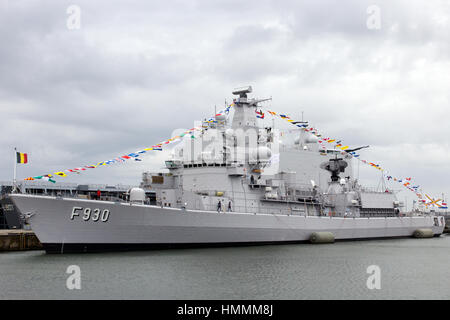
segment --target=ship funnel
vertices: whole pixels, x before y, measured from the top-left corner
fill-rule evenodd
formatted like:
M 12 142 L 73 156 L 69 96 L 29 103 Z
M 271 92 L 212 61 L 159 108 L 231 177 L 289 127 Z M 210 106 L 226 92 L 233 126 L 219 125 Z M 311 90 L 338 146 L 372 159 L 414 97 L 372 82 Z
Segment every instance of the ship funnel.
M 335 182 L 339 181 L 339 173 L 343 173 L 348 165 L 348 163 L 341 158 L 335 158 L 321 164 L 320 167 L 330 172 L 331 174 L 331 179 L 334 183 Z

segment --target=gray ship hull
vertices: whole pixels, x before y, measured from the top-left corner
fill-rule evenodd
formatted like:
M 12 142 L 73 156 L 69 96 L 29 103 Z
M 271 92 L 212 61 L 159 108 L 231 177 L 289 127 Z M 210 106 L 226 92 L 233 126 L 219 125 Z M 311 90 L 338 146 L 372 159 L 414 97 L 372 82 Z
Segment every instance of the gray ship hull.
M 313 232 L 325 231 L 333 233 L 336 240 L 349 240 L 406 237 L 411 237 L 415 230 L 422 228 L 432 229 L 435 236 L 441 235 L 445 223 L 441 217 L 425 216 L 369 218 L 352 218 L 243 213 L 228 212 L 222 213 L 208 211 L 188 210 L 102 201 L 14 194 L 11 197 L 21 213 L 27 216 L 27 220 L 48 253 L 107 251 L 171 247 L 231 246 L 276 243 L 288 243 L 308 241 Z

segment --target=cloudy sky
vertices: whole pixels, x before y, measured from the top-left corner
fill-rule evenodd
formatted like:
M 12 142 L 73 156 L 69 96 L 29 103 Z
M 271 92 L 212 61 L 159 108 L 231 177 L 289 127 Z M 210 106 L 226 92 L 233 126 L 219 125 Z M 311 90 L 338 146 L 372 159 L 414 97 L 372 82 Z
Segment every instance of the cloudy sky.
M 174 129 L 192 127 L 194 121 L 213 114 L 215 105 L 221 106 L 232 99 L 231 90 L 236 86 L 252 85 L 256 97 L 272 97 L 271 109 L 299 117 L 303 110 L 305 117 L 324 134 L 342 139 L 351 146 L 369 144 L 371 148 L 363 152 L 364 158 L 380 164 L 398 177 L 410 176 L 427 191 L 437 196 L 443 193 L 450 195 L 450 163 L 448 114 L 450 91 L 450 6 L 448 1 L 334 1 L 238 1 L 230 0 L 176 1 L 50 1 L 0 0 L 0 180 L 11 180 L 15 147 L 29 154 L 30 164 L 19 166 L 18 178 L 44 174 L 110 159 L 148 146 L 170 137 Z M 99 168 L 82 175 L 57 179 L 66 182 L 139 183 L 142 170 L 160 170 L 167 153 L 144 156 L 144 161 Z M 361 169 L 362 179 L 372 179 L 371 184 L 377 186 L 379 173 Z M 80 9 L 80 25 L 73 24 L 72 4 Z

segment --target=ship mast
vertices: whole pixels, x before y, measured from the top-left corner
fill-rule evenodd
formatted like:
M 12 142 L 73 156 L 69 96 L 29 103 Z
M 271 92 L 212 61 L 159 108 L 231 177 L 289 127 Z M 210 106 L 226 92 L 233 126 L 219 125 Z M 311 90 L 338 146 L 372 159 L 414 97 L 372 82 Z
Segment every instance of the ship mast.
M 235 108 L 235 112 L 233 118 L 232 129 L 242 129 L 245 131 L 256 128 L 257 124 L 255 115 L 256 105 L 253 100 L 248 100 L 247 94 L 252 92 L 252 87 L 248 86 L 246 87 L 238 88 L 231 92 L 235 95 L 239 95 L 238 99 L 234 99 Z

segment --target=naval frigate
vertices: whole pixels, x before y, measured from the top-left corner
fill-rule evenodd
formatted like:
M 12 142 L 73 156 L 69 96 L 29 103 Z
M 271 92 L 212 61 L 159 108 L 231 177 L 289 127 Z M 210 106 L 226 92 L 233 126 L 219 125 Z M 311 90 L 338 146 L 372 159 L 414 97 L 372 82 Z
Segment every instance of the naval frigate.
M 412 213 L 407 215 L 401 212 L 402 203 L 397 200 L 395 193 L 389 190 L 378 192 L 361 186 L 353 174 L 351 155 L 337 150 L 320 148 L 316 138 L 301 128 L 295 132 L 293 141 L 287 141 L 274 126 L 262 126 L 260 105 L 263 100 L 247 97 L 252 91 L 251 86 L 232 91 L 235 96 L 233 114 L 218 113 L 212 121 L 204 121 L 196 139 L 188 137 L 175 147 L 165 163 L 167 170 L 158 173 L 144 172 L 140 188 L 131 188 L 127 201 L 100 201 L 72 197 L 11 194 L 12 199 L 34 231 L 48 253 L 89 252 L 177 247 L 252 245 L 310 242 L 332 242 L 336 240 L 351 240 L 405 237 L 439 236 L 443 231 L 445 223 L 444 218 L 425 213 Z M 148 203 L 144 194 L 150 190 L 156 193 L 156 202 Z

